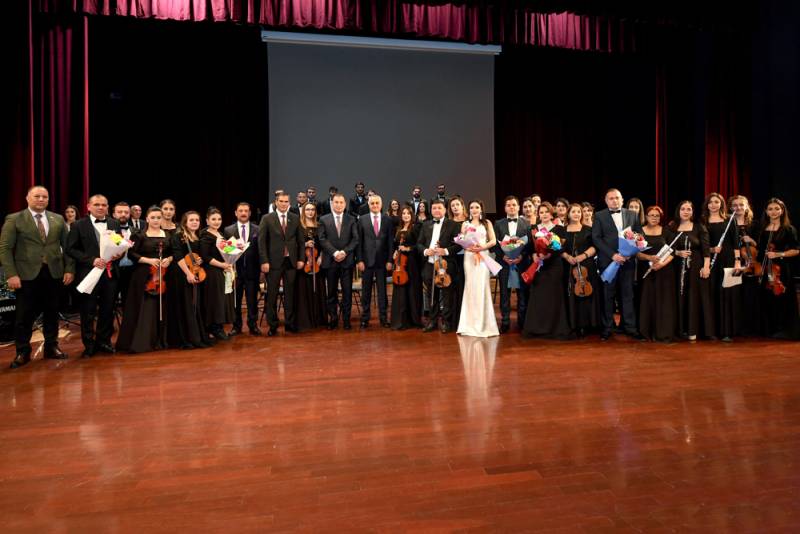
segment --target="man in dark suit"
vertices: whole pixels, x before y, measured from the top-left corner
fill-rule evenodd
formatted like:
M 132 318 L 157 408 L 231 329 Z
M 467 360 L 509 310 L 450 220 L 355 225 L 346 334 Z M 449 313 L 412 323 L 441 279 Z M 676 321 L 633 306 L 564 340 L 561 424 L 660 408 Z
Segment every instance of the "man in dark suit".
M 365 195 L 365 186 L 363 182 L 358 182 L 355 186 L 355 195 L 350 200 L 349 213 L 355 217 L 358 218 L 360 210 L 362 206 L 366 206 L 367 202 L 367 198 Z
M 119 222 L 108 216 L 108 201 L 104 195 L 93 195 L 89 200 L 87 207 L 88 216 L 80 219 L 73 224 L 69 233 L 65 253 L 75 261 L 76 269 L 76 280 L 78 284 L 95 268 L 106 269 L 107 274 L 103 274 L 92 292 L 88 294 L 81 294 L 80 314 L 82 342 L 84 346 L 83 357 L 90 357 L 98 353 L 115 354 L 111 341 L 113 330 L 114 306 L 117 293 L 119 277 L 118 260 L 121 256 L 107 263 L 100 256 L 100 242 L 101 234 L 108 230 L 120 233 L 121 229 Z
M 62 216 L 46 210 L 50 195 L 45 187 L 35 186 L 29 189 L 26 197 L 28 208 L 7 216 L 0 235 L 0 261 L 7 277 L 7 285 L 16 292 L 16 308 L 15 331 L 16 356 L 10 368 L 17 368 L 30 362 L 32 325 L 39 312 L 43 312 L 44 358 L 51 359 L 66 359 L 67 355 L 60 350 L 58 344 L 58 311 L 60 286 L 72 283 L 74 276 L 74 261 L 62 251 L 66 249 L 68 231 Z
M 452 299 L 452 292 L 450 287 L 436 288 L 433 283 L 434 263 L 436 256 L 446 258 L 447 265 L 446 272 L 452 276 L 456 270 L 453 262 L 461 260 L 456 254 L 462 248 L 453 241 L 460 231 L 460 224 L 445 218 L 446 209 L 444 203 L 437 200 L 430 206 L 432 218 L 424 221 L 417 243 L 417 249 L 424 256 L 423 261 L 422 272 L 424 295 L 427 304 L 431 306 L 429 322 L 422 331 L 429 332 L 436 328 L 440 315 L 442 319 L 441 332 L 446 334 L 452 328 L 453 322 L 451 303 Z
M 307 202 L 312 204 L 316 206 L 318 205 L 318 201 L 316 195 L 316 187 L 314 186 L 309 186 L 306 191 L 307 197 Z M 317 211 L 319 212 L 319 208 Z
M 120 260 L 117 265 L 119 276 L 117 287 L 123 309 L 124 309 L 130 282 L 135 265 L 128 257 L 126 253 Z M 113 218 L 119 223 L 121 235 L 127 239 L 130 239 L 132 235 L 139 232 L 131 226 L 130 220 L 131 208 L 126 202 L 121 201 L 115 204 L 113 210 Z
M 414 215 L 416 216 L 418 211 L 419 205 L 423 201 L 422 196 L 422 191 L 421 186 L 415 185 L 412 189 L 412 198 L 406 203 L 413 208 Z M 445 211 L 446 209 L 446 202 L 445 204 Z
M 329 320 L 328 329 L 333 331 L 337 326 L 340 309 L 344 328 L 349 331 L 352 302 L 352 270 L 355 262 L 354 258 L 359 242 L 358 230 L 355 218 L 345 212 L 347 202 L 343 194 L 335 194 L 333 198 L 333 212 L 320 217 L 320 245 L 322 249 L 322 268 L 326 273 L 328 294 L 327 301 Z M 341 284 L 342 295 L 341 302 L 338 302 L 338 289 Z
M 517 296 L 517 323 L 521 329 L 524 323 L 527 306 L 528 289 L 522 280 L 520 275 L 530 265 L 530 245 L 525 245 L 525 249 L 513 260 L 505 256 L 500 244 L 503 239 L 507 236 L 522 238 L 528 236 L 529 243 L 532 239 L 530 225 L 526 218 L 519 218 L 519 200 L 514 196 L 508 196 L 505 200 L 505 209 L 506 217 L 495 222 L 494 227 L 497 243 L 494 250 L 497 261 L 503 265 L 503 269 L 499 272 L 498 281 L 500 288 L 500 304 L 501 314 L 500 333 L 507 333 L 510 328 L 510 315 L 511 307 L 510 303 L 512 290 L 509 286 L 509 277 L 512 267 L 516 269 L 519 286 L 516 290 Z
M 130 223 L 131 229 L 137 231 L 141 231 L 145 230 L 146 225 L 146 221 L 141 219 L 142 210 L 141 206 L 137 205 L 130 205 Z
M 387 317 L 386 275 L 391 269 L 391 260 L 393 249 L 393 226 L 391 218 L 387 215 L 382 213 L 382 199 L 378 194 L 373 194 L 368 201 L 369 212 L 358 219 L 359 243 L 357 255 L 358 267 L 362 273 L 362 307 L 361 328 L 367 328 L 371 312 L 372 283 L 377 284 L 378 298 L 379 318 L 381 326 L 389 328 L 390 324 Z
M 446 188 L 445 184 L 437 184 L 437 195 L 430 199 L 429 205 L 435 200 L 443 201 L 446 207 L 448 206 L 448 202 L 449 200 L 446 194 Z
M 357 216 L 357 219 L 366 215 L 370 212 L 370 208 L 369 203 L 370 198 L 376 194 L 375 190 L 369 189 L 366 194 L 366 200 L 363 204 L 359 206 Z
M 619 293 L 621 310 L 621 321 L 626 334 L 637 339 L 642 339 L 636 328 L 636 311 L 634 307 L 634 262 L 618 253 L 618 238 L 621 231 L 628 227 L 639 234 L 643 231 L 637 214 L 622 207 L 623 198 L 619 190 L 612 188 L 607 191 L 605 198 L 607 208 L 596 213 L 592 229 L 593 244 L 597 248 L 598 266 L 601 272 L 613 261 L 621 266 L 614 281 L 603 284 L 604 307 L 601 341 L 609 340 L 614 323 L 615 299 Z
M 299 191 L 296 195 L 296 204 L 290 208 L 291 212 L 299 216 L 301 215 L 303 208 L 308 201 L 308 199 L 306 191 Z
M 329 189 L 329 198 L 323 201 L 318 204 L 318 212 L 320 217 L 333 212 L 332 206 L 334 197 L 338 192 L 338 188 L 332 185 Z
M 304 266 L 301 255 L 304 251 L 304 240 L 298 216 L 288 211 L 290 202 L 288 193 L 280 193 L 275 200 L 275 210 L 262 218 L 258 230 L 258 239 L 261 268 L 267 279 L 267 314 L 269 325 L 268 336 L 275 336 L 279 323 L 277 312 L 277 301 L 281 280 L 283 281 L 285 329 L 289 332 L 296 332 L 294 301 L 294 290 L 296 271 Z
M 260 276 L 261 278 L 258 238 L 259 227 L 250 221 L 251 213 L 251 205 L 246 202 L 239 202 L 236 207 L 235 214 L 237 222 L 224 228 L 224 237 L 242 239 L 250 245 L 243 255 L 236 263 L 236 307 L 233 327 L 229 335 L 237 335 L 242 333 L 242 307 L 243 297 L 246 297 L 247 305 L 247 323 L 250 334 L 256 336 L 262 334 L 257 325 L 258 321 L 258 299 Z

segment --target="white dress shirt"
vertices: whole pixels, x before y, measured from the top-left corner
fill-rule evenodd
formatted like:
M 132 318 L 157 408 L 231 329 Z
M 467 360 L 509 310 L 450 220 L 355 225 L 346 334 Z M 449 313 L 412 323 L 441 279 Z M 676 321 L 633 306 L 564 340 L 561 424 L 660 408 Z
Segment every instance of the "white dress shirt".
M 430 250 L 437 247 L 443 224 L 443 218 L 437 225 L 434 220 L 431 242 L 428 247 Z M 432 264 L 436 262 L 433 255 L 428 257 L 428 262 Z

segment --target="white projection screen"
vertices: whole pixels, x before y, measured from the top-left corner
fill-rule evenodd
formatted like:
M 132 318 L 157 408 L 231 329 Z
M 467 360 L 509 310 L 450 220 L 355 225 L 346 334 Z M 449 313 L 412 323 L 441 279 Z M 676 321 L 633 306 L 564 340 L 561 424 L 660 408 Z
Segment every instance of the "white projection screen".
M 493 106 L 494 56 L 441 52 L 397 50 L 269 42 L 268 47 L 270 166 L 271 190 L 281 188 L 289 192 L 294 203 L 295 193 L 311 185 L 317 188 L 319 198 L 326 198 L 329 186 L 334 185 L 348 197 L 352 196 L 355 183 L 361 181 L 382 195 L 386 207 L 390 198 L 406 201 L 414 184 L 422 186 L 424 199 L 434 197 L 436 183 L 446 183 L 448 196 L 458 192 L 467 200 L 477 198 L 483 200 L 489 213 L 495 213 Z

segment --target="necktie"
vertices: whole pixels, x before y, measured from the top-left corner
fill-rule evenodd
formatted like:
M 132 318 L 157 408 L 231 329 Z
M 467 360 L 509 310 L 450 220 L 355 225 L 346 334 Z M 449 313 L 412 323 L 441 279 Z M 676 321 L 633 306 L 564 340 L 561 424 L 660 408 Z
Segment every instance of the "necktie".
M 282 230 L 285 235 L 286 232 L 286 216 L 283 212 L 281 215 L 281 224 Z
M 337 215 L 335 219 L 336 219 L 335 224 L 336 224 L 337 236 L 340 237 L 341 237 L 341 216 L 339 215 Z
M 373 219 L 373 225 L 374 233 L 376 237 L 379 235 L 379 227 L 378 216 L 374 214 Z
M 42 222 L 42 214 L 36 214 L 35 216 L 37 220 L 37 228 L 40 235 L 41 240 L 44 241 L 46 240 L 46 232 L 44 226 Z
M 241 231 L 240 236 L 242 240 L 246 242 L 247 240 L 246 229 L 246 225 L 242 224 L 241 227 Z

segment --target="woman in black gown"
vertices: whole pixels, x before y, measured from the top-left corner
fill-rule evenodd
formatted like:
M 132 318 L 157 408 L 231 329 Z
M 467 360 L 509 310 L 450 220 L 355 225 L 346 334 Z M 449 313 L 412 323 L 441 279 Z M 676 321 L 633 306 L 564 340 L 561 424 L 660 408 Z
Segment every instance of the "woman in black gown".
M 755 220 L 747 198 L 741 195 L 737 195 L 728 200 L 732 209 L 739 240 L 737 246 L 740 250 L 741 264 L 744 273 L 742 278 L 741 291 L 739 335 L 746 336 L 760 336 L 760 323 L 761 319 L 760 302 L 760 289 L 755 270 L 755 264 L 758 258 L 756 239 L 759 233 L 759 225 Z
M 759 258 L 764 268 L 764 273 L 760 280 L 762 320 L 762 334 L 775 338 L 796 340 L 800 339 L 800 320 L 795 283 L 793 276 L 793 263 L 800 252 L 800 245 L 795 227 L 791 225 L 787 209 L 783 201 L 772 197 L 767 204 L 758 241 Z M 780 275 L 776 277 L 774 271 L 770 268 L 770 264 L 780 268 Z M 784 289 L 781 295 L 779 290 L 781 283 Z
M 198 234 L 200 226 L 200 215 L 193 210 L 183 214 L 179 228 L 172 237 L 173 263 L 177 264 L 179 276 L 174 277 L 168 287 L 171 296 L 170 300 L 167 337 L 169 346 L 185 349 L 210 347 L 211 343 L 205 328 L 201 312 L 200 296 L 204 286 L 191 270 L 185 258 L 190 252 L 196 255 L 194 260 L 198 265 L 202 265 L 202 259 L 199 252 L 200 244 Z
M 453 270 L 451 277 L 451 306 L 453 322 L 452 329 L 458 332 L 458 325 L 460 318 L 464 291 L 465 275 L 463 263 L 464 255 L 464 250 L 460 249 L 457 255 L 452 262 Z M 467 220 L 467 214 L 464 199 L 459 195 L 455 195 L 449 199 L 447 209 L 447 217 L 457 223 L 459 227 Z
M 410 328 L 418 328 L 422 326 L 421 310 L 422 284 L 419 258 L 414 245 L 418 237 L 418 226 L 413 223 L 413 209 L 409 206 L 404 206 L 400 211 L 400 223 L 398 224 L 394 241 L 395 247 L 393 258 L 396 265 L 402 255 L 406 260 L 405 270 L 408 276 L 408 282 L 403 285 L 393 285 L 392 294 L 391 317 L 391 326 L 393 330 L 404 330 Z
M 161 277 L 166 282 L 165 274 L 173 259 L 172 245 L 165 232 L 160 229 L 161 219 L 161 209 L 154 206 L 146 211 L 146 228 L 141 232 L 132 234 L 133 245 L 128 252 L 128 258 L 136 264 L 131 277 L 123 318 L 116 344 L 117 351 L 132 353 L 155 351 L 167 347 L 166 330 L 167 309 L 170 296 L 168 290 L 161 295 L 148 293 L 145 288 L 151 277 L 151 267 L 161 266 Z M 168 289 L 167 283 L 163 286 Z
M 226 292 L 226 276 L 232 276 L 234 266 L 224 262 L 223 258 L 217 246 L 217 240 L 222 238 L 222 234 L 219 230 L 222 222 L 221 213 L 217 208 L 211 207 L 207 213 L 207 227 L 200 232 L 200 253 L 204 263 L 207 276 L 205 281 L 202 301 L 203 309 L 203 316 L 207 331 L 218 340 L 227 340 L 228 336 L 223 329 L 223 324 L 232 323 L 235 315 L 233 299 L 234 291 Z
M 298 331 L 312 330 L 328 324 L 326 303 L 327 297 L 325 283 L 325 277 L 320 270 L 315 275 L 312 271 L 299 270 L 295 279 L 296 321 Z M 303 208 L 300 220 L 305 243 L 305 255 L 304 260 L 308 264 L 315 250 L 317 256 L 317 266 L 321 266 L 322 258 L 322 250 L 320 246 L 316 208 L 315 204 L 307 203 Z
M 652 206 L 646 209 L 646 224 L 643 228 L 643 233 L 650 248 L 646 251 L 637 254 L 643 274 L 640 287 L 641 297 L 639 312 L 639 326 L 641 335 L 652 341 L 667 342 L 673 341 L 678 333 L 677 303 L 674 271 L 671 265 L 674 259 L 671 254 L 662 262 L 658 261 L 657 254 L 664 245 L 671 245 L 676 235 L 669 229 L 662 226 L 663 210 L 658 206 Z
M 542 265 L 530 286 L 528 305 L 522 334 L 527 337 L 538 337 L 560 339 L 570 339 L 574 337 L 568 318 L 568 309 L 564 270 L 561 251 L 551 251 L 543 255 L 534 252 L 533 261 L 542 260 Z M 558 236 L 563 244 L 567 238 L 565 228 L 553 224 L 555 210 L 549 202 L 543 202 L 538 208 L 539 229 L 547 230 Z M 534 241 L 537 228 L 532 228 L 530 239 Z
M 677 275 L 678 295 L 678 319 L 680 333 L 690 341 L 695 341 L 700 334 L 708 338 L 715 339 L 714 314 L 709 287 L 710 265 L 710 247 L 708 230 L 701 224 L 694 221 L 694 207 L 692 201 L 684 200 L 678 206 L 671 228 L 674 232 L 683 232 L 683 236 L 677 241 L 674 247 L 677 261 L 673 262 Z
M 738 229 L 734 222 L 729 220 L 726 203 L 723 197 L 717 193 L 710 193 L 704 201 L 703 214 L 702 219 L 709 233 L 713 265 L 710 280 L 711 299 L 715 310 L 715 318 L 716 336 L 726 342 L 732 341 L 733 337 L 739 333 L 739 327 L 741 320 L 741 285 L 726 288 L 722 287 L 725 268 L 741 269 L 739 243 Z M 724 234 L 724 240 L 720 244 Z
M 583 225 L 583 210 L 580 204 L 572 203 L 567 213 L 566 239 L 562 244 L 566 282 L 568 290 L 568 301 L 570 326 L 579 338 L 596 329 L 599 325 L 598 307 L 595 300 L 594 290 L 587 296 L 578 296 L 575 290 L 578 282 L 573 272 L 578 266 L 585 268 L 586 276 L 581 278 L 594 289 L 600 286 L 593 260 L 596 251 L 593 245 L 591 228 Z

